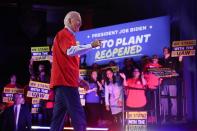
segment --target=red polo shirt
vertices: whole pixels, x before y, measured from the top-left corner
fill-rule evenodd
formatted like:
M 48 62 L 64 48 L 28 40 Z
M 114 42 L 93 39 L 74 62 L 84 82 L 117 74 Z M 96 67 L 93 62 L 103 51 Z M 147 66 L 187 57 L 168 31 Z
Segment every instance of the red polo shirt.
M 160 81 L 159 77 L 155 76 L 157 75 L 151 74 L 145 74 L 144 76 L 147 82 L 147 84 L 148 88 L 152 89 L 156 89 L 160 83 Z
M 128 94 L 126 102 L 126 105 L 133 108 L 139 108 L 145 106 L 147 101 L 146 98 L 145 94 L 145 90 L 138 90 L 132 89 L 128 89 L 128 93 L 127 91 Z M 128 87 L 139 88 L 139 89 L 143 89 L 144 87 L 141 83 L 141 81 L 139 79 L 131 78 L 127 80 Z
M 78 87 L 79 71 L 79 56 L 68 56 L 66 52 L 71 46 L 75 46 L 76 44 L 75 36 L 66 28 L 64 28 L 58 32 L 54 40 L 53 49 L 53 60 L 51 72 L 51 78 L 50 85 L 51 87 L 58 86 L 65 86 Z

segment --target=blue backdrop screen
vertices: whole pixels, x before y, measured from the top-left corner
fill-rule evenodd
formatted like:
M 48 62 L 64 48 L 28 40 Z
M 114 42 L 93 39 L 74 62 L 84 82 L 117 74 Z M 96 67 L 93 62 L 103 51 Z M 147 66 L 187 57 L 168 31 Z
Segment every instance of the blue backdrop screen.
M 96 48 L 92 50 L 86 54 L 86 61 L 87 65 L 91 65 L 94 63 L 103 64 L 107 63 L 111 60 L 113 60 L 118 63 L 127 57 L 132 57 L 135 59 L 139 59 L 141 56 L 146 55 L 151 56 L 155 54 L 159 55 L 160 57 L 162 54 L 162 50 L 164 46 L 169 46 L 170 40 L 170 30 L 169 17 L 167 16 L 162 16 L 164 17 L 160 17 L 149 19 L 133 22 L 104 27 L 89 30 L 81 31 L 76 34 L 76 38 L 79 43 L 81 44 L 85 44 L 90 43 L 96 39 L 102 40 L 102 46 L 98 48 Z

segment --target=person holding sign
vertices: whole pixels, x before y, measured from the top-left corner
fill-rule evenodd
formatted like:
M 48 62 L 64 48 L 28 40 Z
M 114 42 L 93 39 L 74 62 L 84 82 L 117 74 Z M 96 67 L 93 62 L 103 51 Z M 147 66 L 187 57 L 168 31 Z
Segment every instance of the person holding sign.
M 13 73 L 10 77 L 10 83 L 5 86 L 8 88 L 22 88 L 22 86 L 17 83 L 17 76 L 14 74 Z
M 159 96 L 159 91 L 157 87 L 159 86 L 162 80 L 161 78 L 160 78 L 150 71 L 148 70 L 151 69 L 160 69 L 158 68 L 162 67 L 159 63 L 159 57 L 157 55 L 153 55 L 150 62 L 146 63 L 144 67 L 143 68 L 145 75 L 144 74 L 146 81 L 147 79 L 147 85 L 150 87 L 156 87 L 154 88 L 148 89 L 146 93 L 147 99 L 148 99 L 147 104 L 148 113 L 149 113 L 148 117 L 148 121 L 152 123 L 156 122 L 156 116 L 160 116 L 159 115 L 159 111 L 158 106 L 159 106 L 158 102 Z M 156 114 L 157 112 L 157 115 Z
M 30 58 L 29 69 L 30 77 L 30 81 L 33 81 L 40 82 L 48 84 L 50 81 L 50 73 L 47 72 L 47 62 L 49 61 L 36 61 L 36 59 L 32 56 L 31 60 Z M 46 105 L 47 104 L 49 100 L 43 100 L 41 97 L 39 101 L 37 104 L 32 104 L 32 113 L 33 111 L 32 119 L 33 123 L 42 123 L 42 120 L 44 124 L 50 124 L 50 119 L 52 115 L 52 109 L 47 110 Z M 38 64 L 37 70 L 38 71 L 34 70 L 34 65 L 35 65 Z M 39 99 L 34 96 L 32 99 Z M 35 109 L 33 106 L 36 105 L 38 106 Z M 48 91 L 51 92 L 52 92 L 52 90 Z M 36 109 L 37 108 L 37 111 L 35 111 Z M 29 101 L 31 100 L 29 99 L 28 99 Z M 50 103 L 52 102 L 51 100 Z
M 45 83 L 49 83 L 50 79 L 50 76 L 48 72 L 47 74 L 47 70 L 44 63 L 39 63 L 38 68 L 38 72 L 35 72 L 33 68 L 34 66 L 33 67 L 34 63 L 34 59 L 33 56 L 30 60 L 29 67 L 30 79 L 34 81 L 44 82 Z
M 65 28 L 64 28 L 57 33 L 54 39 L 53 50 L 53 58 L 51 73 L 51 77 L 50 86 L 55 89 L 55 103 L 53 112 L 53 116 L 51 124 L 51 131 L 58 131 L 63 130 L 64 120 L 66 113 L 70 115 L 72 123 L 72 127 L 73 126 L 75 131 L 85 131 L 86 129 L 86 120 L 84 111 L 81 105 L 80 100 L 78 89 L 80 81 L 79 78 L 79 55 L 83 54 L 95 47 L 101 46 L 101 42 L 100 40 L 96 40 L 90 44 L 85 45 L 81 45 L 77 44 L 75 37 L 75 33 L 78 32 L 82 22 L 81 17 L 79 13 L 75 11 L 71 11 L 66 14 L 64 21 Z
M 10 83 L 9 83 L 4 87 L 4 91 L 3 93 L 6 95 L 8 95 L 8 98 L 9 96 L 11 100 L 8 100 L 6 103 L 6 108 L 7 108 L 13 105 L 12 96 L 13 98 L 13 93 L 14 93 L 20 90 L 20 91 L 24 92 L 21 90 L 23 89 L 21 85 L 17 83 L 17 76 L 14 74 L 13 73 L 10 77 Z M 8 92 L 4 92 L 7 90 L 9 90 L 9 94 Z
M 161 60 L 161 65 L 166 68 L 170 68 L 171 70 L 175 70 L 177 74 L 178 73 L 179 73 L 179 77 L 169 77 L 163 78 L 162 86 L 161 95 L 166 96 L 166 98 L 162 98 L 161 101 L 162 108 L 163 122 L 165 122 L 166 118 L 166 116 L 168 117 L 167 119 L 173 119 L 177 117 L 177 93 L 180 92 L 181 90 L 181 84 L 180 86 L 181 81 L 178 79 L 181 78 L 181 74 L 180 63 L 182 61 L 183 57 L 181 56 L 178 57 L 180 58 L 171 57 L 171 52 L 170 48 L 166 47 L 164 47 L 163 50 L 163 57 Z M 178 92 L 177 91 L 178 88 Z
M 153 55 L 151 61 L 145 64 L 143 68 L 144 72 L 148 72 L 148 69 L 153 68 L 158 68 L 163 66 L 159 64 L 159 59 L 157 55 Z
M 173 57 L 171 57 L 171 52 L 170 48 L 166 47 L 164 47 L 163 50 L 163 57 L 160 61 L 162 66 L 167 67 L 172 69 L 176 69 L 174 70 L 178 71 L 179 63 L 180 62 L 182 62 L 183 58 L 183 56 L 179 56 L 179 58 L 178 59 Z

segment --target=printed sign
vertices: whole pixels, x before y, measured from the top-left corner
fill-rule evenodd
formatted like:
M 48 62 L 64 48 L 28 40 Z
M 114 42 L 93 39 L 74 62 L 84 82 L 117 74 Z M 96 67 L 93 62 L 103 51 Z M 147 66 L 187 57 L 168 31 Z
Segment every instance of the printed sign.
M 24 94 L 24 89 L 13 88 L 9 88 L 5 87 L 3 91 L 3 102 L 7 102 L 5 103 L 10 102 L 14 101 L 13 100 L 13 94 L 17 93 Z
M 85 76 L 89 75 L 90 71 L 91 70 L 84 69 L 80 69 L 80 76 Z
M 176 71 L 169 68 L 150 68 L 149 67 L 148 72 L 155 74 L 157 76 L 162 78 L 163 76 L 163 78 L 166 77 L 174 77 L 179 75 L 180 74 L 176 73 Z
M 195 56 L 196 50 L 196 40 L 186 40 L 182 41 L 174 41 L 172 44 L 172 50 L 171 55 L 172 57 L 185 56 Z
M 82 31 L 81 31 L 76 34 L 76 38 L 79 42 L 81 44 L 85 44 L 93 42 L 95 39 L 102 40 L 102 46 L 92 50 L 86 54 L 86 61 L 87 65 L 91 65 L 94 63 L 105 64 L 111 60 L 113 60 L 118 63 L 118 62 L 123 61 L 124 58 L 129 57 L 134 57 L 139 59 L 141 56 L 146 55 L 152 56 L 154 54 L 161 56 L 163 47 L 168 46 L 169 46 L 170 38 L 169 17 L 158 17 L 156 18 L 155 18 L 144 20 L 133 22 L 126 23 L 117 25 L 104 27 L 90 30 Z
M 107 66 L 107 67 L 100 69 L 103 71 L 104 71 L 110 68 L 112 69 L 114 73 L 119 72 L 119 66 Z
M 32 106 L 31 113 L 38 113 L 39 112 L 40 104 L 40 99 L 38 98 L 32 98 Z
M 50 89 L 49 84 L 40 82 L 32 81 L 30 81 L 29 84 L 29 86 L 27 94 L 28 97 L 38 98 L 46 100 L 50 99 L 49 98 L 49 91 Z
M 31 47 L 32 60 L 33 59 L 35 61 L 40 61 L 49 60 L 50 62 L 51 57 L 50 53 L 49 55 L 50 50 L 49 46 L 44 46 L 42 47 Z
M 80 96 L 81 105 L 84 106 L 85 106 L 85 96 L 86 92 L 85 89 L 80 87 L 79 89 L 78 87 L 78 89 Z
M 139 112 L 141 111 L 137 112 L 126 112 L 126 122 L 125 131 L 146 131 L 147 129 L 147 113 L 148 112 L 144 111 Z

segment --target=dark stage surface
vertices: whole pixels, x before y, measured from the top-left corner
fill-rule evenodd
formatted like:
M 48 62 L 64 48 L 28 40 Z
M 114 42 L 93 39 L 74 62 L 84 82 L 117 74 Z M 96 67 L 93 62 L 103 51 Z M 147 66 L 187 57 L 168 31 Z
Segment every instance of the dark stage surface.
M 148 125 L 147 130 L 148 131 L 197 131 L 197 123 L 188 123 L 180 122 L 178 123 L 170 123 L 159 125 L 151 125 L 153 126 Z M 88 126 L 87 131 L 102 131 L 100 130 L 107 131 L 120 131 L 122 130 L 117 128 L 117 127 L 115 128 L 114 126 L 110 128 L 100 128 L 96 129 L 96 127 L 90 128 Z M 32 130 L 39 131 L 43 131 L 45 130 L 46 131 L 50 129 L 34 129 Z M 64 130 L 66 131 L 73 130 L 69 128 L 68 128 Z M 107 130 L 108 129 L 110 130 Z

